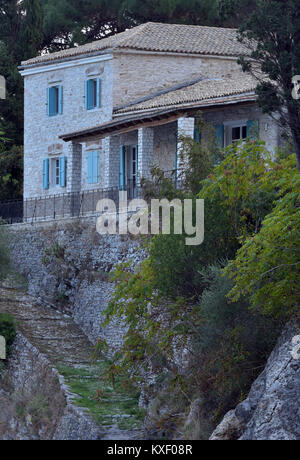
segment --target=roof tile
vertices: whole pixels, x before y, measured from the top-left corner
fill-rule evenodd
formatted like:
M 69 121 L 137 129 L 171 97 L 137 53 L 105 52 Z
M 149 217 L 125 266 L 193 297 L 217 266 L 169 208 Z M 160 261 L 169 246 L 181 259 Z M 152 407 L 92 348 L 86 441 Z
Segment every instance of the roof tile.
M 132 103 L 126 107 L 123 107 L 115 110 L 115 114 L 123 114 L 133 112 L 143 111 L 169 107 L 173 106 L 199 102 L 211 99 L 242 94 L 253 93 L 257 85 L 256 81 L 253 77 L 241 74 L 230 78 L 218 79 L 204 79 L 179 89 L 170 89 L 170 91 L 159 95 L 154 95 L 143 101 L 142 102 Z
M 102 52 L 105 50 L 128 49 L 132 49 L 148 51 L 184 53 L 209 55 L 238 56 L 242 54 L 249 54 L 248 48 L 237 40 L 237 29 L 189 25 L 168 24 L 148 22 L 119 34 L 80 46 L 54 53 L 44 55 L 22 62 L 23 66 L 49 62 L 51 61 L 74 57 L 89 53 Z

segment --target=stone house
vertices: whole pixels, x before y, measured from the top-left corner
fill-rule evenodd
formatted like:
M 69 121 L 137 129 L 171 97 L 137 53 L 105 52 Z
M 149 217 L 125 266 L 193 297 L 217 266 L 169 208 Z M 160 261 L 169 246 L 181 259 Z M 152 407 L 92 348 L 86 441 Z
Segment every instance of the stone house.
M 23 62 L 20 70 L 25 82 L 24 199 L 41 198 L 63 194 L 125 189 L 134 197 L 140 178 L 149 176 L 151 167 L 155 165 L 168 172 L 179 167 L 178 153 L 180 148 L 178 134 L 200 136 L 195 127 L 195 118 L 201 109 L 203 119 L 214 127 L 218 142 L 223 146 L 246 137 L 254 124 L 259 127 L 259 136 L 266 141 L 268 149 L 274 150 L 279 143 L 279 131 L 275 121 L 260 112 L 256 102 L 255 89 L 256 83 L 241 71 L 236 58 L 249 52 L 237 39 L 236 30 L 210 27 L 153 23 L 147 23 L 127 31 L 92 43 L 55 53 L 43 55 Z

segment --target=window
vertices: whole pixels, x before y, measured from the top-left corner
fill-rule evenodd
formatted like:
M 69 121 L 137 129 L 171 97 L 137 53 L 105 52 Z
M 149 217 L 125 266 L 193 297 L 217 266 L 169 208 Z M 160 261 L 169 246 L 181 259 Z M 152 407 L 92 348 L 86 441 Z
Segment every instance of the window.
M 232 143 L 235 143 L 239 141 L 247 138 L 247 125 L 242 125 L 240 126 L 235 126 L 231 128 L 231 137 Z
M 56 157 L 58 158 L 46 159 L 43 162 L 43 187 L 45 190 L 50 188 L 61 187 L 66 187 L 67 169 L 67 161 L 66 157 Z
M 53 167 L 54 171 L 54 178 L 53 182 L 57 187 L 60 183 L 60 163 L 59 159 L 55 159 L 54 162 Z
M 63 90 L 62 86 L 52 86 L 47 89 L 47 110 L 48 116 L 55 116 L 63 113 Z
M 225 122 L 224 125 L 224 134 L 225 146 L 227 146 L 233 143 L 238 143 L 238 142 L 247 138 L 249 129 L 248 128 L 248 124 L 247 120 L 238 120 L 240 121 Z
M 100 108 L 101 104 L 101 83 L 100 79 L 90 79 L 86 81 L 85 88 L 85 105 L 87 110 L 91 110 L 96 108 Z

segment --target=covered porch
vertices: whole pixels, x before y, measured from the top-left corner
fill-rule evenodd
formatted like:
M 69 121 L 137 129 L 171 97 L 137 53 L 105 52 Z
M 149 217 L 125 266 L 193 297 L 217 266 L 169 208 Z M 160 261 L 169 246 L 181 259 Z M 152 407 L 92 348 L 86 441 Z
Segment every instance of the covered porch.
M 150 116 L 131 119 L 115 121 L 106 124 L 99 127 L 99 132 L 89 132 L 79 133 L 73 137 L 63 136 L 64 140 L 70 143 L 70 165 L 82 162 L 82 157 L 88 146 L 99 146 L 99 151 L 101 166 L 99 172 L 98 186 L 102 189 L 117 189 L 127 192 L 130 199 L 141 196 L 140 190 L 142 179 L 151 179 L 151 171 L 153 167 L 157 167 L 169 177 L 176 176 L 176 172 L 180 167 L 179 160 L 180 144 L 179 135 L 194 137 L 195 118 L 185 113 L 172 113 L 155 114 L 154 118 Z M 81 168 L 77 168 L 75 175 L 68 176 L 68 183 L 72 192 L 82 190 L 82 182 L 78 176 Z

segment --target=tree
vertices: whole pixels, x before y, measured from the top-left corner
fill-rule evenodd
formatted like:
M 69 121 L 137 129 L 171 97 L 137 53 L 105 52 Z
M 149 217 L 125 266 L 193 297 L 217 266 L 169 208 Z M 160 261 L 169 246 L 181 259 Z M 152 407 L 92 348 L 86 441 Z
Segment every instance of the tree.
M 221 24 L 219 6 L 219 0 L 187 0 L 183 2 L 182 0 L 147 0 L 143 2 L 142 9 L 140 0 L 127 0 L 123 5 L 124 12 L 135 21 L 141 23 L 149 21 L 168 23 L 176 23 L 202 25 L 212 25 L 216 26 Z
M 76 44 L 81 44 L 108 36 L 148 21 L 189 24 L 210 25 L 221 25 L 221 20 L 219 6 L 219 0 L 176 0 L 144 0 L 141 5 L 141 0 L 90 0 L 83 2 L 79 0 L 44 0 L 43 5 L 43 17 L 44 47 L 51 51 L 56 50 Z
M 283 127 L 288 128 L 292 136 L 299 173 L 300 171 L 300 101 L 293 98 L 293 77 L 300 74 L 300 5 L 298 0 L 257 0 L 258 8 L 245 21 L 240 30 L 242 42 L 251 43 L 252 50 L 250 58 L 240 58 L 244 70 L 252 73 L 260 80 L 257 88 L 258 102 L 263 112 L 269 114 L 279 113 L 280 122 Z M 267 74 L 268 80 L 262 76 Z
M 0 147 L 0 200 L 12 198 L 22 198 L 22 180 L 23 160 L 22 156 L 23 134 L 23 80 L 17 69 L 22 60 L 35 56 L 41 50 L 42 42 L 42 21 L 40 0 L 0 0 L 0 73 L 6 78 L 6 99 L 0 101 L 0 117 L 2 124 L 5 128 L 5 138 Z
M 275 317 L 298 312 L 300 297 L 300 254 L 300 177 L 295 166 L 295 158 L 292 154 L 288 159 L 283 160 L 261 180 L 258 186 L 265 190 L 271 187 L 277 190 L 277 200 L 271 213 L 266 216 L 262 224 L 261 230 L 255 235 L 248 238 L 238 252 L 235 260 L 231 261 L 225 270 L 226 274 L 234 279 L 235 285 L 231 292 L 231 297 L 235 302 L 242 296 L 248 296 L 254 309 Z
M 219 12 L 222 22 L 223 27 L 234 27 L 239 28 L 242 22 L 248 17 L 250 13 L 253 13 L 257 7 L 257 0 L 219 0 Z
M 43 40 L 42 13 L 42 9 L 41 5 L 40 0 L 24 0 L 23 5 L 25 16 L 22 24 L 22 28 L 21 32 L 22 38 L 27 45 L 22 58 L 24 60 L 28 59 L 38 54 L 42 48 Z

